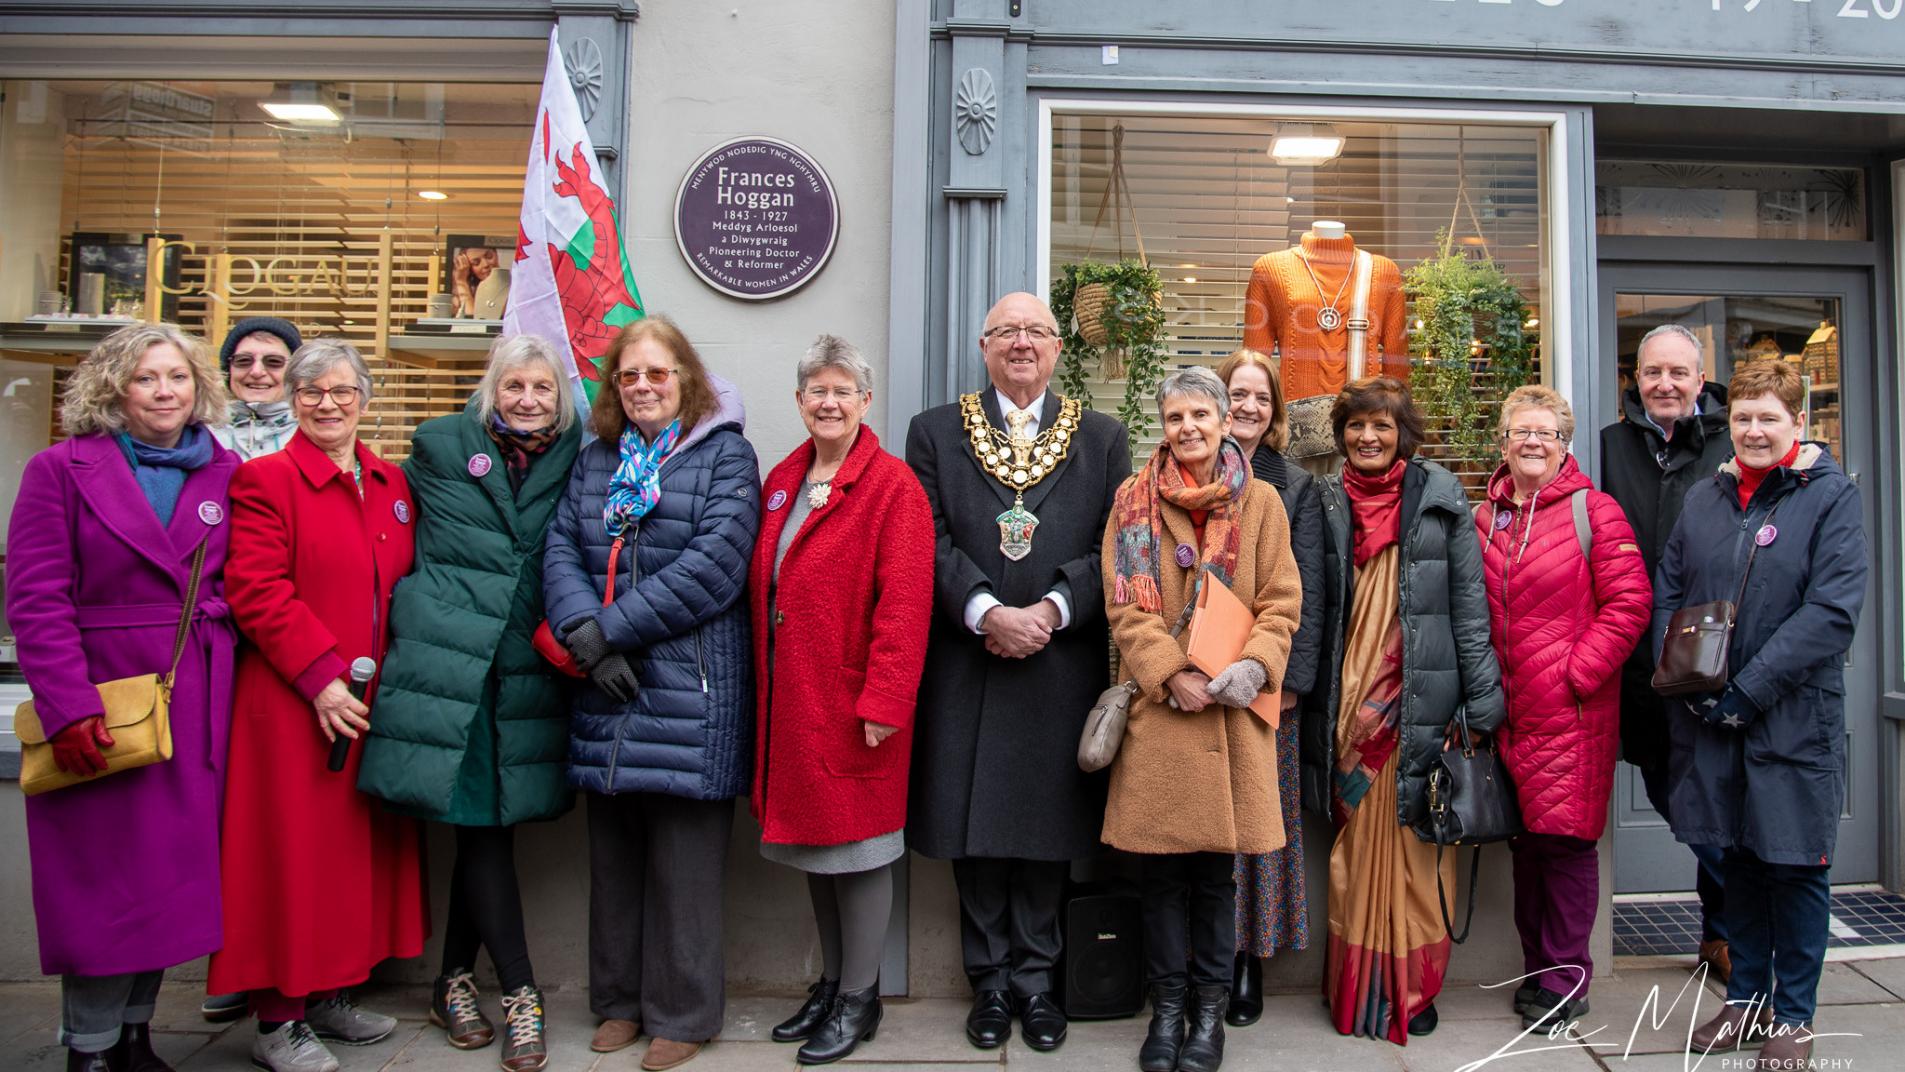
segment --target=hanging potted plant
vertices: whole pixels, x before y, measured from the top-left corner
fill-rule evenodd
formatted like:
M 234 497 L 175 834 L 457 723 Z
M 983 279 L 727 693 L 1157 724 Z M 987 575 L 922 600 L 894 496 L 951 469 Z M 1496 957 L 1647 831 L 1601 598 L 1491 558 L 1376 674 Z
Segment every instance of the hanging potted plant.
M 1162 281 L 1157 272 L 1138 260 L 1124 260 L 1114 263 L 1089 261 L 1063 266 L 1051 285 L 1050 304 L 1064 336 L 1063 360 L 1058 375 L 1062 392 L 1090 407 L 1090 370 L 1096 368 L 1103 380 L 1125 379 L 1125 393 L 1117 415 L 1125 423 L 1134 443 L 1150 428 L 1152 394 L 1164 368 Z M 1095 303 L 1094 329 L 1088 332 L 1081 307 L 1088 296 Z
M 1409 341 L 1413 365 L 1411 390 L 1422 413 L 1445 427 L 1440 446 L 1450 461 L 1488 467 L 1495 451 L 1494 416 L 1502 399 L 1517 387 L 1532 382 L 1539 373 L 1538 340 L 1527 304 L 1514 280 L 1484 250 L 1476 257 L 1454 248 L 1449 231 L 1438 234 L 1438 254 L 1411 267 L 1404 275 L 1404 289 L 1414 308 Z

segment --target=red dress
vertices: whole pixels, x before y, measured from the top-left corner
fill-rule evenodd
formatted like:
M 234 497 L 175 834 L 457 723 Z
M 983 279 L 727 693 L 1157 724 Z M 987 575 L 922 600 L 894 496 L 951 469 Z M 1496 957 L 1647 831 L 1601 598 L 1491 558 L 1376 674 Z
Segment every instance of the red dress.
M 246 462 L 231 481 L 232 535 L 225 575 L 227 598 L 246 644 L 238 661 L 222 832 L 224 946 L 211 960 L 209 986 L 213 994 L 272 988 L 292 997 L 362 982 L 384 958 L 419 956 L 428 932 L 418 823 L 389 813 L 356 789 L 362 742 L 353 746 L 344 772 L 327 770 L 328 747 L 310 701 L 358 655 L 382 659 L 387 645 L 389 594 L 413 564 L 414 506 L 402 471 L 358 444 L 364 490 L 299 432 L 283 451 Z

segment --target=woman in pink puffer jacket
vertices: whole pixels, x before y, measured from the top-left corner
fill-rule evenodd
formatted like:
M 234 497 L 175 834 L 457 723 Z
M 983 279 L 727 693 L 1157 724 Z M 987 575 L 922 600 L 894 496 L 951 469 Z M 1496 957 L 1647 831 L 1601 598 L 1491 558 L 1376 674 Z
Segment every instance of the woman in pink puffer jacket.
M 1523 945 L 1526 974 L 1514 1000 L 1526 1027 L 1573 1020 L 1587 1010 L 1586 991 L 1592 968 L 1587 945 L 1598 908 L 1597 842 L 1604 830 L 1618 750 L 1620 668 L 1650 620 L 1652 589 L 1634 534 L 1615 499 L 1595 489 L 1568 452 L 1575 421 L 1566 399 L 1547 387 L 1529 386 L 1514 391 L 1503 403 L 1500 426 L 1503 463 L 1489 479 L 1487 500 L 1475 512 L 1483 549 L 1494 645 L 1502 671 L 1508 716 L 1498 735 L 1528 831 L 1513 840 L 1516 924 Z

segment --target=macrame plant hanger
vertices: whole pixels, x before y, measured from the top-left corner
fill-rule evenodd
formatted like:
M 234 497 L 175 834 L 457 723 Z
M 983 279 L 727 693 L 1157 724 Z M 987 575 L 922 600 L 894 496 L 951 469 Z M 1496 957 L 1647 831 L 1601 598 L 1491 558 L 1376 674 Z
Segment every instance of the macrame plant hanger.
M 1450 220 L 1441 242 L 1440 255 L 1447 256 L 1452 252 L 1458 222 L 1463 209 L 1467 210 L 1468 218 L 1473 227 L 1475 236 L 1485 258 L 1491 257 L 1483 227 L 1469 190 L 1465 153 L 1465 136 L 1458 127 L 1457 138 L 1457 165 L 1458 183 L 1452 207 Z
M 1117 253 L 1116 263 L 1124 261 L 1123 220 L 1129 214 L 1139 264 L 1149 267 L 1140 226 L 1124 170 L 1122 152 L 1125 129 L 1121 123 L 1113 126 L 1110 169 L 1106 187 L 1093 222 L 1083 260 L 1089 263 L 1095 250 L 1099 232 L 1109 210 Z M 1107 381 L 1125 376 L 1123 349 L 1106 347 L 1109 335 L 1101 317 L 1110 303 L 1110 288 L 1102 283 L 1090 283 L 1079 287 L 1074 294 L 1073 313 L 1074 327 L 1086 343 L 1104 349 L 1100 376 Z

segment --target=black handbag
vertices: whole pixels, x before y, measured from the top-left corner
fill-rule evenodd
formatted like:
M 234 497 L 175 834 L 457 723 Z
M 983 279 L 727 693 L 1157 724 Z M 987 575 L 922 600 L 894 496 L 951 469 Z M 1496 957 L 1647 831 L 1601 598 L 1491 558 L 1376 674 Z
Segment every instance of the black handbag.
M 1438 899 L 1445 927 L 1454 944 L 1465 942 L 1472 923 L 1482 844 L 1505 840 L 1524 831 L 1515 788 L 1491 739 L 1478 748 L 1470 734 L 1464 708 L 1458 708 L 1455 718 L 1460 747 L 1437 753 L 1428 775 L 1428 811 L 1414 829 L 1418 837 L 1437 846 Z M 1439 869 L 1444 848 L 1464 846 L 1473 846 L 1465 921 L 1461 934 L 1455 934 Z

